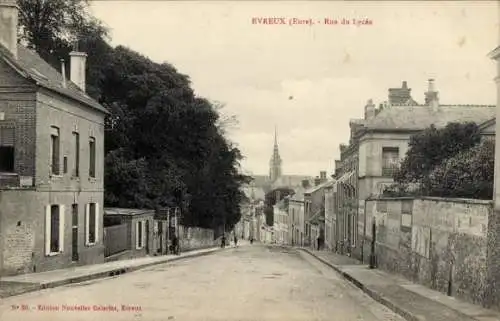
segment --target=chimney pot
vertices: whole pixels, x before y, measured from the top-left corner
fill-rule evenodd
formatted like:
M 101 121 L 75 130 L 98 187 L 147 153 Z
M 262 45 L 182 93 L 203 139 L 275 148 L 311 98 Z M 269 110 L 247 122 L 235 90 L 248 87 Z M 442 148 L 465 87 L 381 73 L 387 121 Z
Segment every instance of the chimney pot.
M 403 81 L 402 86 L 403 89 L 407 89 L 407 81 Z
M 15 0 L 0 0 L 0 44 L 3 45 L 17 60 L 17 40 L 18 18 L 19 11 Z
M 62 84 L 63 88 L 65 88 L 67 87 L 66 74 L 65 67 L 65 63 L 64 59 L 59 60 L 61 61 L 61 68 L 62 80 Z

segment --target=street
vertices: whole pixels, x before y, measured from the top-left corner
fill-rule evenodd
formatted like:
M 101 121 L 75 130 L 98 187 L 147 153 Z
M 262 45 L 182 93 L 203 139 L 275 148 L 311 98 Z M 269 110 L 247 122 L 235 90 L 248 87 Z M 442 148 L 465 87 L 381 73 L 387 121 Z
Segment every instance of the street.
M 385 307 L 374 301 L 357 288 L 343 279 L 335 272 L 307 254 L 291 249 L 254 244 L 225 250 L 206 256 L 160 265 L 119 276 L 35 292 L 5 299 L 0 302 L 0 321 L 19 320 L 145 320 L 295 320 L 299 321 L 316 320 L 404 320 Z

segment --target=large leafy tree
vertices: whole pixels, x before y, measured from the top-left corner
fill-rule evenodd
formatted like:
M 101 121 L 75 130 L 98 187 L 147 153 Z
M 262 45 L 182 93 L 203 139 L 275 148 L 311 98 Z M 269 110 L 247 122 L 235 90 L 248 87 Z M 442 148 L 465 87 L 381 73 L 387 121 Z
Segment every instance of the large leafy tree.
M 455 156 L 460 152 L 468 149 L 479 143 L 481 138 L 478 125 L 474 123 L 449 123 L 445 128 L 437 129 L 434 125 L 419 133 L 412 136 L 409 143 L 409 148 L 399 170 L 395 172 L 394 178 L 397 183 L 425 183 L 430 172 L 445 159 Z
M 189 77 L 180 73 L 169 63 L 156 63 L 144 56 L 123 46 L 112 48 L 106 41 L 107 32 L 100 22 L 87 13 L 88 0 L 18 0 L 21 11 L 21 34 L 25 42 L 57 69 L 61 58 L 66 58 L 77 39 L 79 49 L 88 53 L 87 67 L 87 90 L 90 95 L 108 108 L 112 114 L 106 119 L 105 162 L 105 205 L 110 206 L 152 208 L 171 206 L 181 207 L 183 215 L 183 224 L 192 226 L 209 227 L 225 226 L 230 229 L 240 218 L 240 204 L 245 198 L 239 187 L 250 179 L 240 174 L 239 165 L 242 155 L 225 137 L 227 126 L 234 122 L 234 118 L 222 115 L 222 105 L 196 96 L 191 88 Z
M 460 152 L 455 156 L 445 160 L 441 165 L 436 167 L 430 174 L 430 185 L 429 196 L 467 198 L 492 200 L 493 196 L 494 176 L 494 151 L 495 145 L 494 140 L 487 140 L 482 143 L 471 148 Z

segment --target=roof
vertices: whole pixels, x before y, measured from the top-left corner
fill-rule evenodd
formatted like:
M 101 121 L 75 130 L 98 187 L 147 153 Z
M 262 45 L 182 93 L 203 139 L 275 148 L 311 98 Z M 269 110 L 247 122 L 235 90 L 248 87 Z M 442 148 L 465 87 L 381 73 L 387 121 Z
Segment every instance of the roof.
M 432 125 L 438 127 L 444 127 L 451 122 L 473 122 L 480 124 L 496 116 L 496 106 L 492 105 L 440 105 L 437 111 L 428 106 L 393 106 L 384 108 L 372 119 L 365 124 L 366 129 L 387 129 L 412 130 L 422 130 Z
M 334 184 L 335 182 L 335 180 L 329 180 L 316 186 L 312 187 L 308 189 L 303 193 L 307 194 L 312 193 L 316 191 L 321 189 L 322 188 L 327 187 Z
M 104 215 L 131 216 L 146 214 L 154 214 L 155 211 L 151 209 L 139 209 L 119 208 L 104 208 Z
M 294 190 L 295 193 L 290 196 L 290 200 L 293 201 L 303 201 L 304 199 L 304 195 L 305 189 L 301 186 Z
M 302 186 L 302 181 L 305 180 L 312 181 L 313 178 L 311 176 L 299 175 L 283 175 L 279 177 L 273 182 L 272 183 L 272 188 L 284 187 L 288 187 L 292 188 L 300 186 Z
M 55 69 L 35 52 L 19 44 L 17 49 L 18 53 L 17 59 L 4 47 L 0 43 L 0 58 L 2 59 L 22 76 L 49 90 L 77 101 L 96 110 L 109 114 L 109 111 L 89 96 L 76 85 L 68 79 L 66 81 L 66 87 L 63 87 L 63 77 L 61 73 Z
M 479 129 L 482 131 L 491 126 L 495 125 L 496 123 L 496 117 L 493 118 L 488 120 L 479 125 Z

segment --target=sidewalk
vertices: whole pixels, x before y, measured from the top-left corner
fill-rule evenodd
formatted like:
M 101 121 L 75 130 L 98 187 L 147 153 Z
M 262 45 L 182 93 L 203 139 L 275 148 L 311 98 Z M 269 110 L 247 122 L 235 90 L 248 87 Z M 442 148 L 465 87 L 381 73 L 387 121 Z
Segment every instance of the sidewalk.
M 66 285 L 72 283 L 76 283 L 88 281 L 94 279 L 118 275 L 159 264 L 176 261 L 180 259 L 200 256 L 209 254 L 221 249 L 219 248 L 211 248 L 207 249 L 195 250 L 175 255 L 168 255 L 138 258 L 104 263 L 100 264 L 88 265 L 37 273 L 33 273 L 15 276 L 0 278 L 0 298 L 8 297 L 38 290 Z
M 487 321 L 500 320 L 500 313 L 492 310 L 486 309 L 446 295 L 442 293 L 414 283 L 401 277 L 393 275 L 377 269 L 370 269 L 365 265 L 352 258 L 325 251 L 313 251 L 303 248 L 302 250 L 314 256 L 340 273 L 345 278 L 361 289 L 375 300 L 383 304 L 406 319 L 413 321 L 443 321 L 447 320 L 460 321 Z

